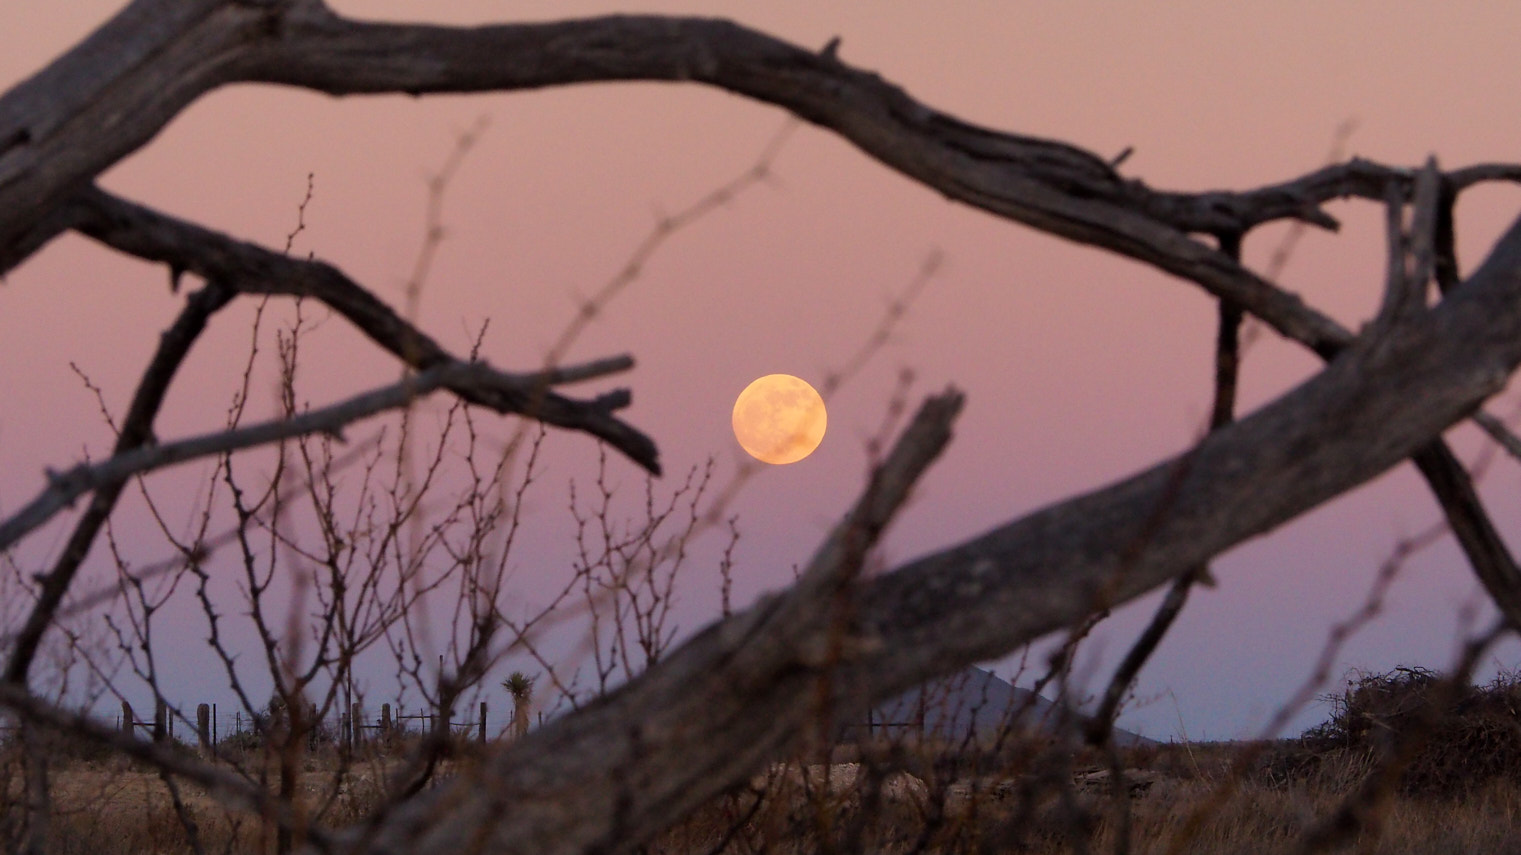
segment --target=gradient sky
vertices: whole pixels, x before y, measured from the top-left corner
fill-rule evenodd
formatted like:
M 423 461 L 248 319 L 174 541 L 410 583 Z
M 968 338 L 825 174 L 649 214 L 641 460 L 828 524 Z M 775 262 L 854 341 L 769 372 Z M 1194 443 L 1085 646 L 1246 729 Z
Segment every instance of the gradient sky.
M 970 211 L 885 169 L 829 134 L 804 126 L 779 154 L 773 180 L 676 236 L 576 344 L 572 358 L 631 352 L 638 360 L 628 418 L 655 437 L 674 476 L 713 458 L 724 476 L 739 460 L 728 422 L 735 394 L 758 375 L 785 371 L 815 381 L 846 363 L 934 248 L 946 262 L 883 351 L 830 402 L 830 434 L 812 458 L 752 480 L 740 496 L 736 591 L 744 598 L 785 583 L 863 483 L 866 438 L 877 430 L 901 368 L 916 373 L 915 398 L 953 382 L 969 395 L 955 441 L 885 542 L 890 564 L 958 541 L 1025 512 L 1110 482 L 1182 449 L 1197 436 L 1209 407 L 1214 304 L 1195 288 L 1132 263 Z M 1342 125 L 1355 122 L 1344 152 L 1409 166 L 1434 153 L 1446 166 L 1520 158 L 1521 116 L 1512 107 L 1521 11 L 1504 4 L 1392 7 L 1384 3 L 1152 4 L 697 2 L 350 2 L 332 4 L 348 15 L 463 23 L 554 18 L 616 11 L 722 15 L 809 47 L 840 35 L 842 60 L 883 74 L 926 103 L 977 124 L 1062 139 L 1106 156 L 1134 146 L 1121 171 L 1163 189 L 1249 188 L 1322 166 Z M 490 319 L 483 355 L 505 369 L 536 367 L 582 296 L 609 278 L 655 221 L 748 168 L 784 120 L 777 109 L 697 86 L 620 84 L 473 97 L 335 99 L 300 91 L 240 86 L 202 98 L 148 147 L 104 176 L 110 190 L 279 249 L 312 173 L 316 190 L 295 248 L 335 263 L 397 306 L 424 230 L 425 183 L 466 127 L 489 123 L 445 198 L 446 237 L 422 298 L 419 323 L 458 350 Z M 1218 589 L 1199 591 L 1147 670 L 1122 724 L 1156 737 L 1223 738 L 1254 735 L 1307 676 L 1333 622 L 1353 613 L 1398 539 L 1424 529 L 1438 513 L 1409 466 L 1221 558 Z M 0 512 L 41 487 L 41 470 L 105 451 L 111 436 L 69 362 L 87 373 L 119 413 L 159 333 L 180 305 L 161 271 L 66 237 L 11 274 L 0 292 L 0 469 Z M 1446 541 L 1407 562 L 1379 619 L 1344 647 L 1331 672 L 1448 663 L 1479 588 Z M 1282 281 L 1354 328 L 1376 307 L 1382 278 L 1381 209 L 1361 203 L 1333 205 L 1342 234 L 1306 233 Z M 8 0 L 0 14 L 0 85 L 11 86 L 77 40 L 122 4 L 103 0 Z M 211 428 L 220 421 L 247 347 L 246 309 L 222 319 L 198 349 L 160 423 L 161 438 Z M 565 484 L 596 458 L 589 439 L 555 434 L 517 580 L 525 603 L 535 596 L 533 567 L 563 561 Z M 335 322 L 318 331 L 303 389 L 315 404 L 396 377 L 395 365 Z M 1521 206 L 1521 192 L 1502 187 L 1470 192 L 1458 212 L 1460 261 L 1471 270 Z M 1246 356 L 1243 407 L 1257 407 L 1316 369 L 1313 359 L 1265 334 Z M 1101 627 L 1079 669 L 1095 687 L 1151 612 L 1151 597 Z M 1513 536 L 1520 507 L 1516 466 L 1502 460 L 1482 482 L 1500 526 Z M 1244 248 L 1248 263 L 1262 270 L 1283 228 L 1256 232 Z M 187 693 L 215 693 L 188 651 L 179 675 Z M 28 561 L 54 552 L 62 527 L 37 534 Z M 628 491 L 642 490 L 636 471 L 619 461 L 612 471 Z M 1452 433 L 1466 459 L 1480 448 L 1471 428 Z M 142 562 L 164 557 L 163 544 L 144 534 Z M 1501 648 L 1487 670 L 1515 666 L 1514 646 Z M 1318 706 L 1294 718 L 1293 732 L 1324 717 Z M 694 593 L 685 627 L 703 616 Z M 1490 408 L 1510 415 L 1509 396 Z

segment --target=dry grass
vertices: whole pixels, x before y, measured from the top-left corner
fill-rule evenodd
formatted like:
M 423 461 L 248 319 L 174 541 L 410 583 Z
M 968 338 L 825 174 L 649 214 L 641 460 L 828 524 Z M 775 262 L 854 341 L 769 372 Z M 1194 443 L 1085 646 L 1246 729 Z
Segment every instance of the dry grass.
M 1521 853 L 1521 751 L 1510 753 L 1515 679 L 1444 695 L 1424 672 L 1406 670 L 1353 682 L 1331 721 L 1300 739 L 1277 742 L 1149 745 L 1120 753 L 1121 785 L 1116 788 L 1109 756 L 1085 749 L 1070 749 L 1048 737 L 1006 738 L 996 748 L 913 740 L 836 746 L 828 762 L 780 763 L 669 830 L 647 849 L 656 853 L 969 852 L 1075 853 L 1127 851 L 1139 855 L 1350 851 L 1407 855 L 1456 852 Z M 52 818 L 49 853 L 191 852 L 190 836 L 159 775 L 151 769 L 62 747 L 50 755 Z M 352 823 L 383 807 L 387 790 L 396 786 L 407 745 L 398 744 L 346 765 L 329 749 L 304 755 L 299 802 L 314 820 L 330 826 Z M 205 852 L 273 852 L 274 830 L 259 818 L 229 811 L 190 785 L 180 786 L 181 801 Z M 25 795 L 14 748 L 0 752 L 0 797 L 15 806 Z M 1334 817 L 1356 817 L 1320 851 L 1306 846 Z M 473 743 L 439 768 L 440 781 L 478 760 Z M 251 752 L 232 758 L 257 778 L 265 757 Z
M 114 855 L 118 853 L 193 852 L 192 833 L 206 852 L 275 852 L 275 826 L 261 817 L 228 808 L 192 783 L 176 783 L 184 817 L 176 808 L 168 786 L 157 770 L 121 757 L 82 756 L 65 749 L 49 757 L 48 792 L 50 819 L 46 852 L 62 855 Z M 343 826 L 362 820 L 387 803 L 387 794 L 399 788 L 400 778 L 416 770 L 405 760 L 406 746 L 399 741 L 388 751 L 375 751 L 344 761 L 330 748 L 301 755 L 296 803 L 309 820 L 327 826 Z M 18 746 L 0 747 L 0 838 L 6 851 L 17 850 L 16 830 L 5 823 L 6 805 L 20 805 L 27 799 Z M 264 780 L 273 793 L 278 777 L 276 759 L 256 751 L 232 751 L 224 759 L 254 780 Z M 440 760 L 430 781 L 442 781 L 480 759 L 469 751 L 477 745 L 463 743 L 457 759 Z
M 107 853 L 188 851 L 188 836 L 157 773 L 116 764 L 72 763 L 55 772 L 52 793 L 53 813 L 49 851 L 65 855 L 103 855 Z M 192 787 L 180 788 L 186 811 L 204 839 L 247 851 L 257 845 L 257 823 L 241 819 Z
M 1038 775 L 990 774 L 940 780 L 865 762 L 826 766 L 784 764 L 751 782 L 753 787 L 719 800 L 664 835 L 650 850 L 665 853 L 799 853 L 820 851 L 1069 853 L 1118 851 L 1118 804 L 1106 786 L 1081 787 Z M 1358 763 L 1325 761 L 1311 774 L 1285 784 L 1260 770 L 1245 776 L 1228 771 L 1245 746 L 1178 745 L 1142 750 L 1126 757 L 1127 775 L 1146 784 L 1122 804 L 1129 812 L 1131 853 L 1297 853 L 1306 834 L 1339 807 L 1359 779 Z M 116 761 L 66 761 L 54 770 L 52 852 L 67 855 L 190 851 L 188 836 L 157 773 Z M 1350 851 L 1389 853 L 1521 852 L 1521 784 L 1495 779 L 1461 799 L 1399 794 L 1383 805 L 1372 828 L 1352 838 Z M 333 799 L 331 760 L 309 762 L 302 799 L 311 808 L 332 801 L 324 820 L 339 823 L 359 819 L 381 802 L 386 767 L 373 762 L 350 768 Z M 188 784 L 180 795 L 207 852 L 272 852 L 273 832 L 257 818 L 229 811 Z M 11 780 L 11 793 L 18 796 L 19 780 Z
M 1297 740 L 1270 745 L 1223 744 L 1151 746 L 1124 753 L 1125 795 L 1117 799 L 1094 755 L 1046 751 L 1043 762 L 1028 751 L 1023 769 L 942 780 L 852 764 L 837 764 L 830 775 L 855 786 L 825 785 L 820 765 L 778 766 L 748 789 L 721 799 L 663 837 L 652 851 L 682 855 L 695 852 L 794 853 L 829 851 L 891 853 L 942 852 L 1096 853 L 1126 851 L 1139 855 L 1303 852 L 1310 834 L 1336 813 L 1376 768 L 1367 755 L 1343 750 L 1324 754 L 1291 777 L 1283 776 L 1283 766 L 1314 747 Z M 1521 781 L 1497 778 L 1459 798 L 1397 789 L 1369 815 L 1369 823 L 1335 850 L 1406 855 L 1459 852 L 1521 853 Z M 920 758 L 919 767 L 954 768 L 944 757 Z M 1122 830 L 1128 822 L 1128 846 L 1121 847 Z

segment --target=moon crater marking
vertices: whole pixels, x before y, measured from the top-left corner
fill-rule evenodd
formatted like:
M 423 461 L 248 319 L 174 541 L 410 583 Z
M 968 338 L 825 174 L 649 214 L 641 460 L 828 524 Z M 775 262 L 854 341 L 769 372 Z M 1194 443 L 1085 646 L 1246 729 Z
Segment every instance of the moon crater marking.
M 816 449 L 823 439 L 827 425 L 827 412 L 822 398 L 812 386 L 799 378 L 784 374 L 773 374 L 761 377 L 749 384 L 739 396 L 733 409 L 732 422 L 736 438 L 744 449 L 756 459 L 773 464 L 788 464 L 804 459 Z

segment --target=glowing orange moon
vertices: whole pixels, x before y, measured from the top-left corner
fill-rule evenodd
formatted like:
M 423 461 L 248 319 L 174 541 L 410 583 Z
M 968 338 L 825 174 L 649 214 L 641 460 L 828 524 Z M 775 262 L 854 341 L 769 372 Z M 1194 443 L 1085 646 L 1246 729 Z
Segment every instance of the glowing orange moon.
M 801 460 L 813 452 L 823 439 L 827 425 L 827 412 L 822 398 L 812 386 L 797 377 L 784 374 L 765 375 L 750 383 L 739 396 L 734 406 L 732 420 L 735 436 L 742 447 L 756 459 L 773 464 L 787 464 Z

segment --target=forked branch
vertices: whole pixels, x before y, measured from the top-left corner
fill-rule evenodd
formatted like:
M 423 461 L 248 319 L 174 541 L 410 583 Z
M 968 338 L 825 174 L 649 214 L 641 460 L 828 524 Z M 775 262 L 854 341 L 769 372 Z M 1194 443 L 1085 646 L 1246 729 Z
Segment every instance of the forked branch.
M 324 262 L 295 259 L 147 208 L 93 187 L 78 193 L 69 204 L 77 208 L 71 219 L 74 229 L 126 254 L 169 265 L 172 271 L 187 271 L 241 294 L 272 294 L 316 298 L 343 316 L 374 342 L 417 371 L 452 365 L 454 370 L 441 374 L 443 385 L 466 400 L 502 413 L 523 415 L 557 427 L 582 431 L 604 440 L 650 472 L 659 473 L 658 449 L 649 437 L 611 415 L 629 401 L 626 391 L 581 402 L 549 391 L 547 382 L 532 386 L 484 368 L 453 355 L 340 270 Z
M 213 88 L 233 82 L 274 82 L 336 94 L 507 91 L 598 81 L 635 80 L 695 81 L 776 105 L 850 140 L 868 155 L 951 198 L 1062 237 L 1114 251 L 1180 276 L 1240 305 L 1284 335 L 1326 355 L 1353 336 L 1333 320 L 1189 235 L 1244 232 L 1261 223 L 1287 218 L 1334 225 L 1318 206 L 1349 194 L 1382 198 L 1389 186 L 1408 188 L 1411 173 L 1358 160 L 1294 180 L 1246 192 L 1164 193 L 1121 177 L 1104 159 L 1069 144 L 977 127 L 929 107 L 878 75 L 845 65 L 835 52 L 815 53 L 727 21 L 633 16 L 467 28 L 367 23 L 341 18 L 316 0 L 245 4 L 221 0 L 138 0 L 86 43 L 0 101 L 0 272 L 16 264 L 59 224 L 55 211 L 74 190 L 153 137 L 180 110 Z M 1477 180 L 1521 180 L 1521 167 L 1480 165 L 1445 176 L 1454 191 Z M 52 92 L 64 79 L 72 83 L 65 99 Z M 190 42 L 200 47 L 194 52 L 172 49 Z
M 353 849 L 380 852 L 452 852 L 466 850 L 565 852 L 625 850 L 661 831 L 667 824 L 750 774 L 761 763 L 800 741 L 836 701 L 840 675 L 873 654 L 878 642 L 861 631 L 851 608 L 863 559 L 923 473 L 945 448 L 964 399 L 958 391 L 949 390 L 927 399 L 853 507 L 813 557 L 797 585 L 699 633 L 657 665 L 577 713 L 550 722 L 490 761 L 478 776 L 456 780 L 399 807 L 372 826 L 350 833 L 344 842 Z M 862 701 L 855 694 L 839 697 L 841 714 Z
M 223 454 L 314 433 L 340 435 L 346 426 L 381 412 L 404 408 L 442 388 L 473 390 L 482 397 L 507 390 L 517 395 L 530 395 L 547 386 L 597 377 L 631 368 L 634 361 L 629 357 L 621 357 L 530 375 L 505 375 L 482 363 L 450 363 L 430 368 L 405 380 L 296 416 L 169 442 L 140 446 L 95 464 L 81 463 L 65 472 L 49 473 L 49 485 L 37 497 L 0 523 L 0 551 L 9 547 L 83 494 L 148 472 L 204 457 Z M 610 410 L 626 402 L 626 396 L 615 392 L 591 403 Z

